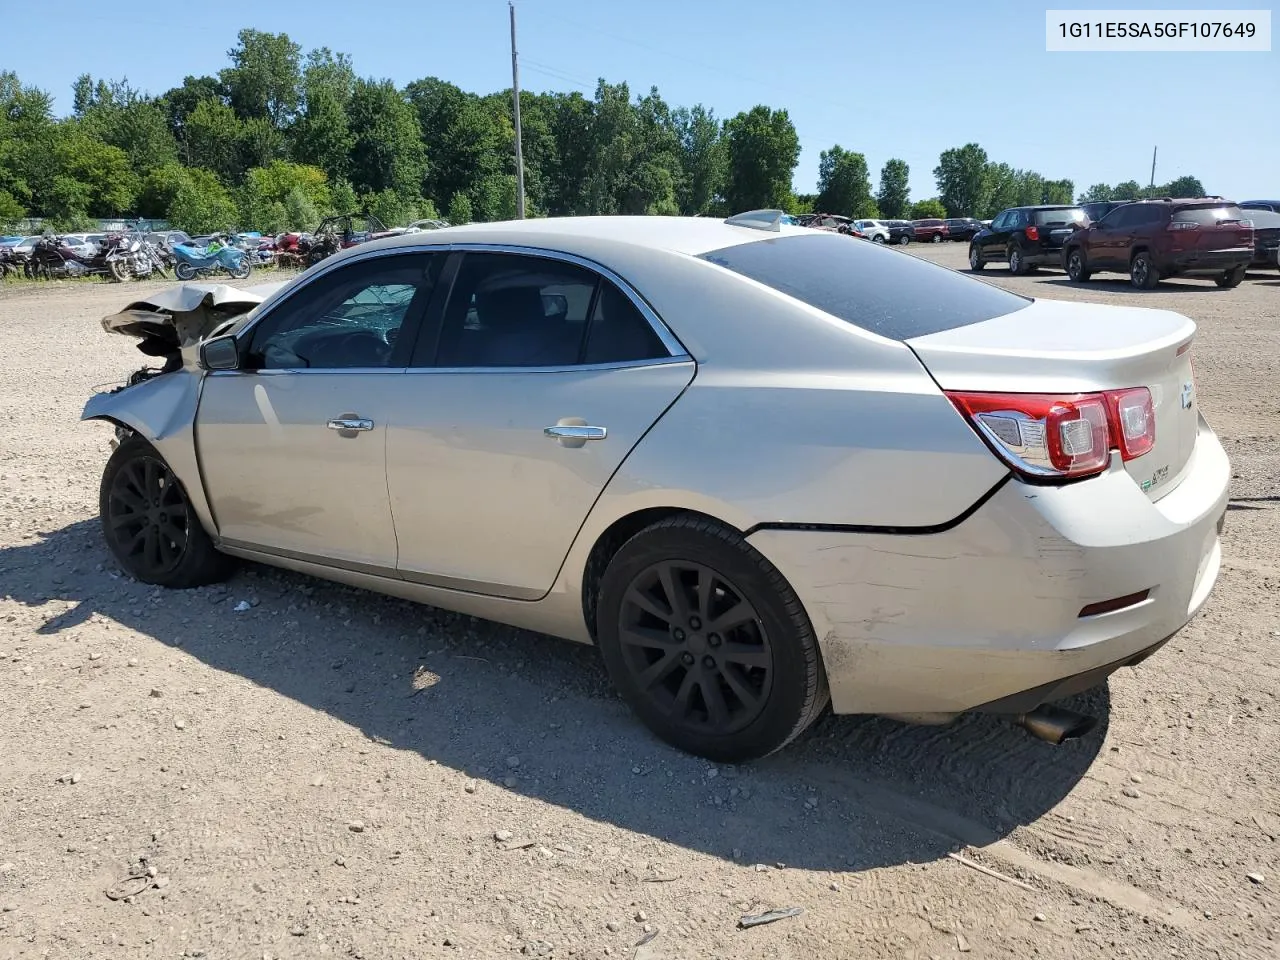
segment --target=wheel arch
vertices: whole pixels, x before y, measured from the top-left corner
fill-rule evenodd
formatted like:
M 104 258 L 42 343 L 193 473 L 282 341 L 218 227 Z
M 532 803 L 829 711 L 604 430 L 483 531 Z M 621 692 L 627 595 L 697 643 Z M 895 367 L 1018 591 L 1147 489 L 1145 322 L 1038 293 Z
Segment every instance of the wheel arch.
M 199 373 L 185 369 L 157 376 L 111 393 L 94 394 L 86 404 L 80 416 L 81 421 L 103 421 L 131 431 L 149 442 L 163 458 L 185 489 L 199 521 L 209 535 L 216 537 L 216 524 L 204 490 L 195 444 L 194 428 L 201 380 Z
M 596 613 L 600 582 L 611 560 L 625 543 L 646 527 L 677 515 L 686 515 L 712 521 L 741 535 L 742 530 L 718 517 L 700 510 L 670 505 L 646 507 L 629 512 L 610 523 L 594 540 L 585 560 L 580 585 L 582 611 L 588 633 L 593 643 L 596 639 Z

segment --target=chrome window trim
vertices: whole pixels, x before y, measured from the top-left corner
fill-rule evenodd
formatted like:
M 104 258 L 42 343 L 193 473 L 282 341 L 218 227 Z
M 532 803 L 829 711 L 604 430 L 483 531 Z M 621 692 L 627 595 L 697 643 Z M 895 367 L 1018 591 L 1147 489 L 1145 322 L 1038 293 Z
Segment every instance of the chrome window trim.
M 205 372 L 206 377 L 247 376 L 345 375 L 398 374 L 414 375 L 513 374 L 548 374 L 582 372 L 586 373 L 656 366 L 678 365 L 692 363 L 693 359 L 686 355 L 633 361 L 621 361 L 590 364 L 573 364 L 529 366 L 443 367 L 363 367 L 341 368 L 272 368 L 261 370 L 218 370 Z
M 539 257 L 573 264 L 592 271 L 614 283 L 641 313 L 673 360 L 693 359 L 674 333 L 641 296 L 632 285 L 609 268 L 586 257 L 542 247 L 515 244 L 452 242 L 448 243 L 418 243 L 359 252 L 327 264 L 323 262 L 317 272 L 300 283 L 278 290 L 256 307 L 259 314 L 233 335 L 238 338 L 248 337 L 257 326 L 283 304 L 287 304 L 293 297 L 336 269 L 370 259 L 420 253 L 484 252 Z M 471 370 L 528 370 L 544 368 L 515 367 L 487 368 L 414 368 L 408 369 Z M 572 365 L 579 370 L 589 365 Z

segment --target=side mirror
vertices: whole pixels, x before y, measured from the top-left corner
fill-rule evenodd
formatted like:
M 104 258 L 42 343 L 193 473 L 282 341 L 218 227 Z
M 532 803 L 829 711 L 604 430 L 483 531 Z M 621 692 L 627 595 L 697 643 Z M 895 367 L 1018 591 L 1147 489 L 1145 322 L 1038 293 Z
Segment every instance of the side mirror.
M 199 347 L 199 363 L 202 368 L 212 371 L 221 370 L 235 370 L 240 368 L 241 362 L 238 340 L 233 336 L 223 336 L 203 341 Z

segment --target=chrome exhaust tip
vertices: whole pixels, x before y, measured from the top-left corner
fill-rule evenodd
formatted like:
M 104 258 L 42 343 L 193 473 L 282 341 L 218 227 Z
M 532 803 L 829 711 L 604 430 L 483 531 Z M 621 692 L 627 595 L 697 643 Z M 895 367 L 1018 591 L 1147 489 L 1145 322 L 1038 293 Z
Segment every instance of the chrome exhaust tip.
M 1082 737 L 1091 731 L 1097 723 L 1097 718 L 1063 708 L 1050 705 L 1043 705 L 1030 712 L 1017 716 L 1014 722 L 1033 736 L 1046 742 L 1057 745 L 1068 740 Z

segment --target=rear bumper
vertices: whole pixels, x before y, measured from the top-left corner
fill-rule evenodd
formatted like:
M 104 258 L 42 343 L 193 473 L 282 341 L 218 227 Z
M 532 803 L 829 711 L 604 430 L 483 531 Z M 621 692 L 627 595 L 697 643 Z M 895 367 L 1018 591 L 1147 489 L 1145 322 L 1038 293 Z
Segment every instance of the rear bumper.
M 1250 249 L 1234 249 L 1225 251 L 1190 251 L 1176 255 L 1157 263 L 1157 269 L 1162 273 L 1190 274 L 1195 273 L 1215 273 L 1249 265 L 1254 257 L 1254 251 Z
M 1027 263 L 1038 265 L 1049 265 L 1057 267 L 1062 266 L 1063 246 L 1040 246 L 1042 247 L 1029 248 L 1025 250 L 1024 258 Z
M 1189 621 L 1209 597 L 1220 567 L 1219 524 L 1226 507 L 1230 467 L 1219 441 L 1203 421 L 1194 457 L 1177 489 L 1152 503 L 1118 463 L 1101 477 L 1063 487 L 1032 486 L 1011 480 L 966 520 L 948 531 L 924 535 L 882 535 L 820 530 L 765 530 L 749 539 L 786 576 L 804 604 L 818 634 L 836 713 L 951 714 L 974 709 L 1025 710 L 1095 683 L 1168 639 Z M 1148 599 L 1113 612 L 1081 617 L 1082 607 L 1146 590 Z

